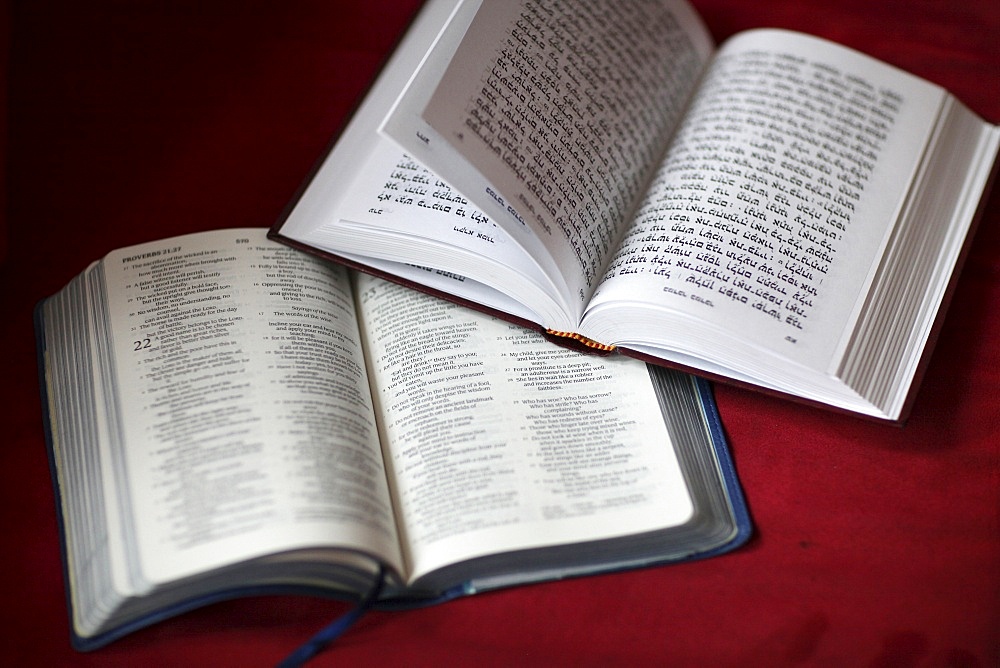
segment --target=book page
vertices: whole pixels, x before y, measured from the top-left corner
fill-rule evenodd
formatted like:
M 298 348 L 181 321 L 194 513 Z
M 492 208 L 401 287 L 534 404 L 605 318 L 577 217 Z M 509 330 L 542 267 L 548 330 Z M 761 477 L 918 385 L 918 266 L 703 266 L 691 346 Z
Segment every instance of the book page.
M 363 224 L 367 228 L 383 229 L 401 237 L 422 238 L 438 241 L 447 246 L 457 246 L 471 253 L 497 258 L 505 263 L 516 264 L 524 261 L 523 253 L 509 246 L 509 239 L 487 216 L 438 177 L 397 148 L 380 142 L 381 150 L 373 151 L 369 161 L 352 184 L 355 196 L 345 201 L 339 212 L 341 219 L 350 223 Z M 378 258 L 376 249 L 364 249 Z M 335 229 L 340 221 L 325 225 Z M 384 259 L 398 259 L 388 256 Z
M 448 170 L 448 179 L 431 172 L 379 130 L 444 28 L 454 24 L 453 10 L 460 5 L 476 10 L 474 4 L 457 0 L 431 0 L 425 4 L 332 149 L 284 220 L 274 228 L 274 237 L 294 241 L 376 270 L 384 270 L 435 289 L 445 289 L 459 297 L 524 318 L 566 329 L 577 324 L 578 316 L 568 320 L 565 283 L 537 238 L 523 229 L 512 235 L 464 197 L 451 181 L 457 170 Z M 468 280 L 448 282 L 446 274 Z M 416 265 L 414 270 L 405 269 L 405 264 Z
M 656 313 L 684 312 L 709 325 L 691 338 L 704 337 L 710 328 L 816 370 L 831 369 L 843 338 L 849 332 L 938 117 L 944 94 L 941 89 L 865 56 L 823 40 L 781 31 L 755 31 L 739 35 L 721 48 L 595 299 L 584 332 L 603 341 L 633 340 L 655 347 L 657 332 L 665 329 Z M 612 309 L 617 300 L 644 309 L 633 332 L 613 331 L 621 315 Z
M 575 323 L 622 231 L 622 226 L 663 151 L 712 47 L 707 32 L 686 2 L 662 0 L 622 3 L 611 0 L 570 4 L 555 0 L 524 1 L 484 0 L 455 49 L 453 35 L 447 33 L 427 59 L 385 126 L 385 131 L 434 172 L 442 175 L 515 238 L 530 230 L 561 270 Z
M 539 322 L 558 321 L 566 310 L 551 297 L 559 291 L 526 251 L 490 218 L 446 183 L 405 153 L 398 146 L 380 137 L 372 146 L 354 175 L 343 175 L 335 186 L 348 193 L 309 235 L 308 242 L 370 267 L 380 268 L 389 262 L 413 266 L 393 268 L 393 273 L 433 288 L 444 289 L 450 294 Z
M 690 518 L 693 508 L 645 364 L 619 357 L 601 358 L 574 353 L 545 340 L 539 334 L 365 275 L 358 276 L 359 311 L 369 348 L 370 371 L 384 420 L 381 427 L 411 580 L 447 564 L 488 554 L 619 536 L 678 525 Z
M 266 240 L 264 230 L 225 230 L 170 239 L 114 252 L 104 262 L 122 418 L 120 451 L 132 513 L 142 572 L 151 583 L 164 582 L 275 551 L 309 547 L 346 547 L 377 554 L 398 569 L 400 560 L 350 286 L 345 271 Z

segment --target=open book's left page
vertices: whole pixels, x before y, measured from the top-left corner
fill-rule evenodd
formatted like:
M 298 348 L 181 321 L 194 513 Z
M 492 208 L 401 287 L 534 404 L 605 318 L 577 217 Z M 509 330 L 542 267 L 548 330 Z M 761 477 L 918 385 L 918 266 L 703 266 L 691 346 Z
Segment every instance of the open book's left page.
M 263 229 L 211 231 L 115 251 L 84 274 L 88 311 L 86 325 L 95 372 L 95 411 L 100 424 L 99 451 L 82 454 L 100 467 L 104 502 L 110 512 L 108 537 L 116 589 L 125 595 L 138 595 L 162 585 L 274 553 L 313 548 L 338 548 L 371 555 L 398 569 L 401 563 L 347 272 L 267 241 Z M 63 292 L 47 302 L 44 315 L 50 361 L 69 301 Z M 55 440 L 62 449 L 95 447 L 93 443 L 67 443 L 66 430 L 55 426 Z M 73 414 L 64 407 L 52 412 L 83 422 L 82 407 Z M 70 554 L 71 578 L 74 560 L 84 565 L 92 554 Z
M 286 219 L 275 230 L 275 236 L 555 329 L 576 332 L 582 310 L 624 230 L 624 223 L 661 156 L 712 50 L 710 35 L 684 0 L 652 0 L 624 5 L 608 0 L 571 6 L 563 3 L 480 0 L 436 0 L 427 3 L 332 151 Z M 461 282 L 443 283 L 432 272 L 436 269 L 461 275 Z M 406 264 L 418 263 L 433 270 L 427 273 Z
M 547 1 L 515 2 L 486 0 L 460 2 L 455 15 L 471 14 L 464 32 L 450 26 L 431 50 L 384 126 L 384 131 L 436 173 L 445 175 L 514 238 L 532 237 L 532 256 L 550 258 L 556 266 L 570 332 L 574 330 L 631 212 L 664 151 L 713 48 L 711 37 L 694 10 L 684 0 L 652 0 L 624 3 L 608 0 L 574 4 Z

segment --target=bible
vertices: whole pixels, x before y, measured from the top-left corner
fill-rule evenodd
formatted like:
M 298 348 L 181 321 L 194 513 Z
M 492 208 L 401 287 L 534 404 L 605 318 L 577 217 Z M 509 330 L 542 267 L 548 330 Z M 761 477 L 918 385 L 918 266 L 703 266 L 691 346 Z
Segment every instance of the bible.
M 577 347 L 638 358 L 880 420 L 902 422 L 908 413 L 995 167 L 1000 133 L 943 89 L 882 62 L 819 38 L 781 30 L 748 30 L 716 46 L 695 10 L 682 0 L 559 2 L 552 0 L 433 0 L 425 5 L 345 129 L 271 234 L 272 238 L 431 293 L 478 307 Z
M 73 643 L 91 650 L 150 623 L 206 603 L 240 595 L 287 592 L 359 598 L 382 580 L 377 606 L 392 607 L 441 601 L 502 587 L 708 556 L 732 549 L 748 539 L 750 523 L 707 382 L 627 358 L 579 355 L 517 325 L 310 256 L 269 240 L 263 228 L 204 232 L 112 251 L 35 309 L 47 431 L 61 533 Z

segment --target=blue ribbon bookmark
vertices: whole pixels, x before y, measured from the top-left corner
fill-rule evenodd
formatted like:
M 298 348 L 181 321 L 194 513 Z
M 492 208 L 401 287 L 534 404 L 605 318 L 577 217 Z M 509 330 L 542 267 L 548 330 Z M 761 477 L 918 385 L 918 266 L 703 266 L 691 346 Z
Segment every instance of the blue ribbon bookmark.
M 316 656 L 342 635 L 359 619 L 364 615 L 377 600 L 383 588 L 385 579 L 385 568 L 380 564 L 372 587 L 367 594 L 360 599 L 355 607 L 334 620 L 278 664 L 278 668 L 299 668 Z

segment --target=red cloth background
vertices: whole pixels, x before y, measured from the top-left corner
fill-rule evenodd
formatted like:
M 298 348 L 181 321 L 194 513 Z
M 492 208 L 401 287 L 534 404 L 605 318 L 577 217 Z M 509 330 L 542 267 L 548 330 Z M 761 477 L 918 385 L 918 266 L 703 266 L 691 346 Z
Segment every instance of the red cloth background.
M 310 0 L 215 2 L 204 0 L 31 0 L 5 5 L 2 26 L 12 48 L 0 60 L 7 80 L 5 198 L 7 204 L 2 263 L 3 436 L 0 440 L 0 574 L 0 663 L 7 665 L 271 665 L 346 607 L 338 602 L 287 597 L 249 599 L 212 606 L 133 634 L 94 654 L 76 654 L 69 645 L 53 498 L 44 448 L 31 319 L 32 306 L 112 248 L 191 231 L 230 226 L 268 226 L 276 219 L 368 83 L 418 4 L 416 0 Z M 696 563 L 519 588 L 414 611 L 369 614 L 315 666 L 370 661 L 408 665 L 458 664 L 1000 666 L 1000 191 L 991 197 L 910 421 L 905 428 L 877 425 L 728 387 L 717 387 L 717 400 L 757 530 L 749 546 L 729 555 Z M 1000 3 L 993 1 L 694 0 L 717 40 L 745 28 L 770 25 L 808 31 L 858 48 L 947 87 L 985 118 L 1000 122 Z

